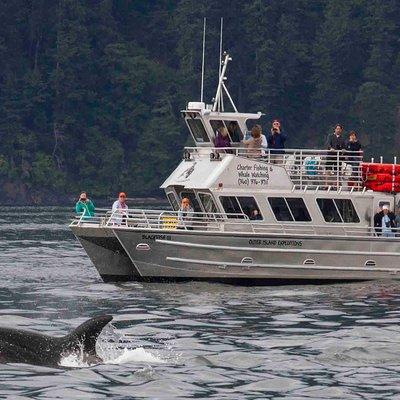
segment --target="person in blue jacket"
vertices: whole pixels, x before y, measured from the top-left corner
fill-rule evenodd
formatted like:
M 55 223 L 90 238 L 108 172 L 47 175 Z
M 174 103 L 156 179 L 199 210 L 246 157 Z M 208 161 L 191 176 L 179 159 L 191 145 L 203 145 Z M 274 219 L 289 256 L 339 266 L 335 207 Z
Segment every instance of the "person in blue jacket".
M 283 160 L 283 156 L 280 156 L 285 153 L 284 149 L 286 140 L 287 140 L 287 136 L 282 129 L 281 125 L 278 119 L 273 120 L 271 129 L 267 139 L 268 144 L 268 148 L 270 149 L 271 158 L 271 162 L 276 163 L 281 163 Z

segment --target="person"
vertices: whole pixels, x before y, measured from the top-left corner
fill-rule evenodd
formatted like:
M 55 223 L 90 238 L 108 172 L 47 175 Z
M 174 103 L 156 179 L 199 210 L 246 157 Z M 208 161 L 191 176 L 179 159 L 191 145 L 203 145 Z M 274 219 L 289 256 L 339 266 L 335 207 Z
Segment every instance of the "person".
M 112 213 L 111 220 L 110 222 L 117 225 L 121 225 L 123 223 L 127 224 L 126 223 L 126 219 L 128 215 L 128 206 L 126 203 L 126 196 L 125 192 L 120 192 L 118 196 L 118 199 L 113 203 L 112 208 Z
M 251 211 L 250 218 L 248 219 L 253 220 L 262 220 L 262 217 L 258 209 L 254 209 Z
M 357 139 L 356 131 L 349 131 L 349 138 L 345 145 L 345 150 L 347 153 L 346 161 L 352 168 L 352 180 L 356 179 L 360 176 L 361 162 L 362 161 L 360 152 L 362 147 L 360 142 Z
M 336 171 L 338 164 L 337 151 L 342 151 L 345 147 L 345 141 L 342 136 L 343 128 L 341 124 L 336 124 L 333 133 L 328 136 L 327 143 L 328 154 L 326 166 L 326 170 Z
M 193 228 L 192 226 L 188 226 L 194 214 L 194 210 L 190 204 L 190 200 L 188 198 L 184 197 L 185 198 L 182 198 L 180 207 L 178 213 L 178 228 L 181 229 L 185 229 L 192 230 Z
M 283 157 L 282 154 L 284 154 L 285 143 L 287 139 L 287 135 L 283 131 L 279 120 L 273 120 L 271 129 L 267 139 L 268 146 L 270 150 L 271 158 L 271 163 L 278 163 L 283 161 Z
M 236 121 L 230 121 L 228 125 L 228 129 L 230 138 L 231 138 L 232 142 L 236 143 L 240 143 L 243 139 L 243 134 L 238 125 Z
M 229 139 L 228 129 L 224 126 L 220 128 L 219 129 L 215 138 L 214 144 L 216 148 L 226 148 L 231 146 L 230 137 Z
M 261 155 L 262 139 L 261 135 L 262 131 L 261 126 L 259 125 L 254 125 L 251 131 L 251 138 L 247 140 L 243 140 L 243 143 L 248 150 L 248 154 L 251 156 L 256 157 Z
M 82 214 L 82 217 L 86 219 L 90 218 L 94 216 L 95 208 L 94 204 L 89 198 L 88 200 L 87 193 L 85 192 L 81 192 L 78 200 L 75 206 L 75 210 L 77 214 Z
M 383 205 L 381 210 L 376 213 L 374 217 L 374 224 L 375 230 L 378 236 L 387 237 L 394 237 L 395 235 L 391 228 L 395 228 L 395 216 L 393 212 L 391 212 L 388 205 Z
M 396 232 L 396 236 L 399 237 L 400 235 L 400 208 L 397 208 L 395 219 Z

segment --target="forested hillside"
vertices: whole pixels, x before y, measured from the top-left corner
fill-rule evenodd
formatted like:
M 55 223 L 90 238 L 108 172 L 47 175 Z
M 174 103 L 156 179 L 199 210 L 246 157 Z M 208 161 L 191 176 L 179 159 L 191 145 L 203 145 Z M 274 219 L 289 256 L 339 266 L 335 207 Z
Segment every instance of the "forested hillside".
M 321 146 L 333 123 L 342 122 L 346 131 L 353 129 L 358 132 L 368 154 L 391 156 L 398 154 L 400 140 L 400 0 L 394 0 L 195 0 L 2 0 L 0 7 L 0 199 L 3 203 L 12 201 L 48 203 L 85 189 L 95 198 L 108 196 L 123 188 L 132 197 L 158 194 L 158 186 L 180 159 L 183 145 L 188 143 L 188 134 L 178 113 L 188 100 L 199 100 L 203 16 L 208 18 L 205 91 L 207 102 L 213 97 L 217 79 L 220 16 L 224 17 L 224 46 L 232 55 L 227 84 L 241 111 L 264 111 L 271 118 L 279 117 L 290 136 L 289 146 Z

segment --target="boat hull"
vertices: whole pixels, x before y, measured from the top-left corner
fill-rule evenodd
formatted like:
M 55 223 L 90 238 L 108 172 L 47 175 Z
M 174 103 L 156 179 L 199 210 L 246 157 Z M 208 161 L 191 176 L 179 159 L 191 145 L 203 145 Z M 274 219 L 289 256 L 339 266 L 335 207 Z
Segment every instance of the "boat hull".
M 315 237 L 303 237 L 299 235 L 276 235 L 187 231 L 144 230 L 114 229 L 113 232 L 139 272 L 141 279 L 158 279 L 162 278 L 179 279 L 268 281 L 272 280 L 293 281 L 346 281 L 395 278 L 400 277 L 400 244 L 397 240 L 381 238 Z
M 139 272 L 112 231 L 108 229 L 95 226 L 72 226 L 71 229 L 92 261 L 101 277 L 105 281 L 121 281 L 134 280 L 139 277 Z

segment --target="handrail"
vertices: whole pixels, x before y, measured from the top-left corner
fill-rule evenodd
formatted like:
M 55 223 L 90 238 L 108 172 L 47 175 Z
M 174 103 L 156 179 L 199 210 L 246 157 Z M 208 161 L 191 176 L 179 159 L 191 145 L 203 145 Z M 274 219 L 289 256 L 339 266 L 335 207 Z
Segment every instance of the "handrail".
M 169 231 L 180 230 L 204 232 L 209 231 L 230 233 L 234 234 L 240 232 L 259 234 L 286 235 L 300 237 L 329 237 L 333 236 L 367 238 L 377 236 L 376 228 L 369 226 L 356 226 L 352 224 L 337 223 L 326 225 L 320 225 L 309 223 L 294 222 L 290 223 L 272 223 L 250 220 L 247 215 L 239 213 L 219 213 L 195 212 L 184 215 L 178 211 L 166 210 L 154 210 L 132 209 L 123 211 L 123 213 L 109 210 L 96 210 L 95 217 L 85 218 L 78 216 L 71 221 L 71 226 L 100 227 L 129 230 L 164 230 Z M 400 240 L 400 228 L 393 228 L 392 232 L 396 235 L 391 239 Z
M 223 148 L 209 147 L 186 147 L 184 157 L 185 161 L 189 161 L 208 157 L 213 161 L 220 161 L 225 158 L 233 155 L 248 158 L 254 161 L 272 164 L 276 166 L 284 167 L 293 184 L 301 189 L 318 187 L 322 188 L 333 187 L 346 189 L 353 191 L 363 191 L 362 169 L 363 155 L 362 151 L 329 150 L 301 149 L 284 149 L 280 150 L 259 148 L 261 149 L 251 149 L 240 147 L 227 147 Z

